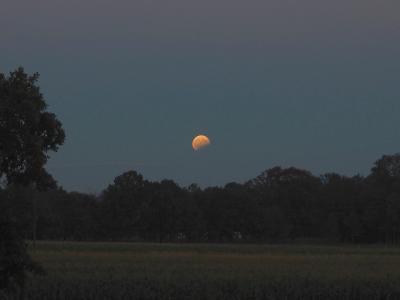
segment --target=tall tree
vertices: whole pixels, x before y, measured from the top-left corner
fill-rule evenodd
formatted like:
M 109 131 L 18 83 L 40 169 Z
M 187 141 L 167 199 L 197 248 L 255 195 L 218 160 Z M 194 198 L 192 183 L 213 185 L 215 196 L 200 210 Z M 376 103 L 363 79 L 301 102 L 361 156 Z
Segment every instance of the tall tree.
M 333 173 L 327 173 L 320 177 L 323 186 L 319 196 L 320 200 L 320 214 L 322 223 L 321 228 L 322 232 L 325 237 L 344 242 L 349 242 L 358 241 L 364 234 L 361 224 L 361 213 L 360 209 L 363 205 L 360 201 L 364 186 L 363 184 L 364 178 L 359 176 L 349 177 L 343 176 Z
M 375 162 L 374 166 L 371 171 L 370 179 L 376 184 L 385 190 L 385 192 L 389 192 L 393 188 L 400 188 L 400 152 L 392 155 L 385 155 Z
M 369 234 L 375 239 L 379 238 L 383 241 L 392 243 L 397 242 L 399 229 L 398 224 L 398 218 L 396 214 L 400 205 L 400 153 L 389 155 L 383 155 L 380 159 L 376 161 L 370 175 L 367 179 L 369 190 L 365 197 L 366 201 L 368 222 L 370 226 Z
M 7 76 L 0 73 L 0 177 L 5 177 L 7 184 L 13 183 L 27 185 L 33 183 L 40 184 L 43 182 L 49 182 L 49 174 L 44 170 L 44 166 L 47 161 L 49 151 L 57 151 L 59 146 L 63 144 L 65 138 L 65 134 L 61 123 L 54 114 L 47 111 L 47 105 L 44 99 L 37 82 L 39 78 L 39 74 L 28 75 L 21 66 Z
M 41 92 L 38 84 L 39 74 L 28 75 L 21 66 L 7 76 L 0 73 L 0 178 L 4 178 L 7 184 L 12 184 L 28 186 L 42 190 L 55 185 L 54 181 L 44 168 L 44 166 L 48 159 L 48 153 L 51 151 L 57 151 L 59 146 L 63 144 L 65 137 L 65 133 L 60 122 L 53 113 L 47 112 L 47 105 Z M 36 240 L 36 232 L 37 214 L 36 199 L 33 195 L 33 239 Z
M 145 188 L 148 183 L 147 181 L 143 179 L 143 176 L 135 171 L 128 171 L 119 176 L 116 177 L 113 184 L 109 185 L 102 195 L 101 210 L 103 216 L 102 223 L 103 234 L 112 239 L 118 238 L 131 239 L 137 235 L 142 225 L 140 222 L 140 214 L 143 204 L 145 195 Z
M 145 231 L 153 237 L 157 239 L 160 243 L 166 240 L 171 240 L 176 239 L 177 231 L 178 205 L 184 204 L 180 201 L 185 195 L 184 191 L 172 180 L 163 180 L 160 182 L 153 182 L 149 184 L 147 189 L 148 195 L 143 207 L 142 222 L 145 226 Z
M 283 214 L 281 220 L 287 219 L 291 222 L 286 226 L 281 226 L 286 232 L 288 227 L 292 227 L 289 236 L 293 237 L 317 236 L 318 227 L 315 226 L 318 221 L 317 198 L 321 183 L 319 179 L 307 171 L 291 167 L 291 168 L 282 169 L 281 167 L 274 167 L 263 172 L 257 177 L 247 184 L 255 191 L 259 198 L 263 203 L 264 207 L 274 207 L 279 206 L 282 210 Z
M 61 123 L 54 114 L 47 111 L 47 105 L 38 85 L 39 74 L 28 75 L 21 67 L 7 75 L 0 73 L 0 179 L 7 185 L 17 185 L 32 186 L 42 189 L 54 185 L 54 181 L 44 168 L 50 151 L 57 151 L 59 146 L 63 144 L 65 136 Z M 24 247 L 21 238 L 14 228 L 9 228 L 12 224 L 2 210 L 3 228 L 0 237 L 0 243 L 3 249 L 14 249 L 12 253 L 8 252 L 2 253 L 2 259 L 0 263 L 0 270 L 4 270 L 14 259 L 19 262 L 6 276 L 11 277 L 16 276 L 23 277 L 26 271 L 30 271 L 31 263 Z M 36 214 L 34 213 L 33 232 L 34 238 L 36 233 Z M 34 212 L 36 211 L 36 205 L 34 205 Z

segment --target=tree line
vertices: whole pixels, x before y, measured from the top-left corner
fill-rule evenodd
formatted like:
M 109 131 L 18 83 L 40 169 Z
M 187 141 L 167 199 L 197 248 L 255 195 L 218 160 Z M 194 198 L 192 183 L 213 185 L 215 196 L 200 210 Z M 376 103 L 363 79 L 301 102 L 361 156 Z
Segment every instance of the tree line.
M 48 240 L 102 240 L 139 241 L 246 242 L 255 242 L 292 241 L 300 239 L 317 239 L 323 241 L 354 243 L 386 243 L 397 244 L 400 240 L 400 154 L 384 156 L 375 162 L 370 174 L 366 177 L 358 176 L 349 177 L 331 173 L 317 177 L 303 169 L 274 167 L 263 172 L 258 176 L 244 183 L 229 183 L 222 187 L 210 187 L 203 189 L 194 184 L 187 187 L 181 187 L 172 180 L 150 181 L 135 171 L 129 171 L 119 176 L 98 196 L 74 192 L 67 192 L 59 187 L 44 191 L 33 191 L 31 187 L 10 186 L 2 191 L 0 202 L 9 204 L 9 208 L 14 211 L 13 215 L 18 215 L 26 238 L 31 238 L 32 234 L 33 215 L 32 198 L 36 198 L 37 208 L 37 238 Z
M 19 235 L 25 239 L 84 240 L 196 241 L 215 242 L 235 241 L 248 242 L 291 241 L 298 239 L 316 239 L 339 242 L 396 243 L 400 240 L 400 154 L 386 155 L 375 162 L 368 176 L 356 176 L 350 177 L 332 173 L 316 176 L 308 171 L 292 167 L 288 168 L 275 167 L 266 170 L 258 176 L 243 183 L 229 183 L 222 187 L 210 187 L 203 189 L 194 184 L 183 188 L 171 180 L 149 181 L 133 170 L 120 175 L 99 196 L 62 190 L 44 167 L 49 157 L 49 152 L 56 151 L 64 142 L 65 134 L 60 121 L 50 112 L 37 83 L 39 74 L 28 75 L 23 68 L 19 68 L 7 75 L 0 72 L 0 227 L 16 222 Z

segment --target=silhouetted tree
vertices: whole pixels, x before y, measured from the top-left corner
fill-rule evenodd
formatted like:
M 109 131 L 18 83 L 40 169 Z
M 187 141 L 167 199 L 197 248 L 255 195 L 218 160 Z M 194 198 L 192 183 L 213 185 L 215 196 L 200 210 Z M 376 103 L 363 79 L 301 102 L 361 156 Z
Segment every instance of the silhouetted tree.
M 173 180 L 164 180 L 160 182 L 149 183 L 146 189 L 148 193 L 142 209 L 142 217 L 141 221 L 144 225 L 145 232 L 151 236 L 156 237 L 159 242 L 162 242 L 167 239 L 172 240 L 176 239 L 177 231 L 178 204 L 181 204 L 179 200 L 184 198 L 184 192 Z
M 385 155 L 381 158 L 375 162 L 374 166 L 371 171 L 370 179 L 374 180 L 376 184 L 381 185 L 389 190 L 394 187 L 400 188 L 399 182 L 400 180 L 400 153 L 392 155 Z
M 130 239 L 137 236 L 143 226 L 140 222 L 142 209 L 144 204 L 145 196 L 145 187 L 148 183 L 140 174 L 134 171 L 129 171 L 115 178 L 114 183 L 108 186 L 108 188 L 103 192 L 101 204 L 102 222 L 103 233 L 111 239 L 118 238 Z
M 321 232 L 321 236 L 344 242 L 360 241 L 364 233 L 361 221 L 362 219 L 362 213 L 360 209 L 364 187 L 364 178 L 359 176 L 347 177 L 332 173 L 321 176 L 323 187 L 319 196 L 320 200 L 322 221 Z
M 42 190 L 54 186 L 55 182 L 44 168 L 48 158 L 48 151 L 57 151 L 59 146 L 64 142 L 65 134 L 60 123 L 54 114 L 47 111 L 47 105 L 37 83 L 39 77 L 37 73 L 30 75 L 26 74 L 23 68 L 19 68 L 6 76 L 0 72 L 0 179 L 7 185 L 18 185 L 34 187 Z M 0 238 L 3 253 L 1 266 L 3 280 L 8 282 L 13 281 L 18 284 L 23 285 L 25 271 L 30 271 L 32 264 L 26 251 L 22 237 L 13 226 L 12 217 L 4 215 L 4 210 L 0 216 L 4 218 Z M 32 224 L 33 238 L 36 238 L 36 206 L 34 201 Z
M 48 151 L 57 151 L 59 146 L 64 142 L 65 134 L 61 124 L 53 113 L 46 111 L 47 105 L 40 91 L 37 81 L 39 77 L 37 73 L 30 75 L 26 74 L 23 68 L 19 68 L 6 76 L 0 73 L 0 177 L 4 177 L 8 183 L 27 185 L 34 183 L 47 185 L 50 181 L 51 186 L 53 184 L 48 174 L 43 168 L 48 158 Z
M 367 187 L 364 196 L 365 223 L 368 231 L 368 241 L 392 242 L 397 242 L 397 238 L 399 229 L 396 215 L 397 207 L 400 206 L 400 152 L 392 155 L 385 155 L 375 162 L 370 175 L 366 180 Z
M 264 208 L 274 208 L 279 207 L 280 211 L 278 215 L 281 215 L 280 220 L 287 220 L 289 223 L 285 225 L 281 224 L 283 232 L 287 232 L 290 227 L 289 237 L 293 238 L 298 237 L 314 237 L 318 235 L 318 227 L 315 226 L 318 221 L 318 212 L 317 208 L 318 200 L 317 196 L 321 185 L 320 180 L 307 171 L 293 168 L 282 169 L 280 166 L 267 170 L 257 177 L 249 182 L 248 184 L 255 192 L 261 203 Z

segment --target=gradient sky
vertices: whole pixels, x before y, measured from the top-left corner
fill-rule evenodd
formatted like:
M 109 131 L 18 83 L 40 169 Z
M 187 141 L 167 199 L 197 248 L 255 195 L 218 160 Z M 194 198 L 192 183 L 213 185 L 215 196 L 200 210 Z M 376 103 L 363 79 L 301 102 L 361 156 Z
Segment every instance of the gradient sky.
M 8 72 L 22 64 L 28 72 L 40 72 L 40 84 L 51 111 L 56 113 L 64 125 L 67 135 L 66 143 L 57 154 L 52 154 L 47 168 L 65 189 L 97 193 L 111 183 L 114 177 L 129 169 L 136 169 L 151 181 L 169 177 L 183 186 L 195 182 L 203 186 L 224 184 L 231 181 L 243 181 L 254 177 L 267 168 L 278 165 L 305 168 L 317 175 L 326 172 L 337 172 L 349 175 L 368 173 L 374 161 L 382 155 L 400 151 L 400 0 L 342 0 L 336 1 L 312 0 L 241 0 L 138 0 L 67 0 L 2 0 L 0 12 L 0 72 Z M 198 133 L 208 134 L 213 145 L 199 152 L 191 150 L 191 139 Z

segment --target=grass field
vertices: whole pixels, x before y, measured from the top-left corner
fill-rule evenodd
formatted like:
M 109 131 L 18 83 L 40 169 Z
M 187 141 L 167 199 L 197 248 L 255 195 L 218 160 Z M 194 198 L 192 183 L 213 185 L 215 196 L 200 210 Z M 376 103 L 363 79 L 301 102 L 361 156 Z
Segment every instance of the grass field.
M 115 243 L 39 242 L 35 251 L 31 250 L 32 256 L 45 267 L 48 273 L 46 277 L 36 277 L 31 279 L 28 288 L 28 299 L 188 299 L 400 299 L 400 249 L 380 246 L 343 246 L 253 245 L 165 244 Z

